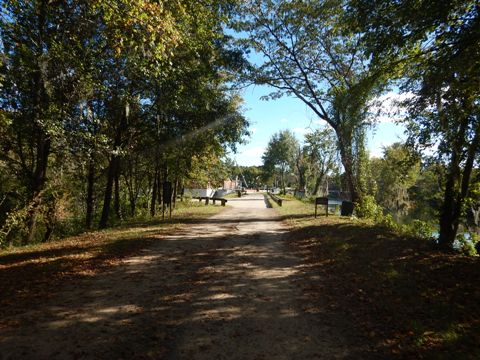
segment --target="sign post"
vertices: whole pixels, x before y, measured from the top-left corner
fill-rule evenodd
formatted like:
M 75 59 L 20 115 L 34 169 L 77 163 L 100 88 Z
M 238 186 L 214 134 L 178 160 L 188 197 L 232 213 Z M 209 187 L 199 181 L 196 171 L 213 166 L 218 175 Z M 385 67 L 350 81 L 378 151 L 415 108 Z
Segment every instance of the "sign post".
M 326 197 L 317 197 L 315 200 L 315 219 L 317 216 L 317 206 L 320 205 L 325 205 L 326 210 L 326 214 L 325 214 L 328 218 L 328 198 Z

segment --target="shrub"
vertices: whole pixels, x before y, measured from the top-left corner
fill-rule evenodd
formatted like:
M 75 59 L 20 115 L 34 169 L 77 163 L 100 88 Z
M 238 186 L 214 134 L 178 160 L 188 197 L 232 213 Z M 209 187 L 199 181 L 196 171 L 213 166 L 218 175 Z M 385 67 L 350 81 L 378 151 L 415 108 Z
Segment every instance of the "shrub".
M 432 239 L 434 236 L 435 230 L 436 230 L 434 226 L 430 223 L 421 220 L 415 219 L 409 224 L 404 227 L 404 232 L 409 235 L 415 237 L 423 239 Z
M 370 195 L 365 195 L 361 203 L 355 203 L 355 211 L 357 216 L 363 218 L 367 219 L 372 220 L 378 224 L 383 218 L 383 210 L 381 206 L 377 204 L 374 197 Z
M 463 233 L 457 235 L 454 245 L 455 248 L 465 255 L 470 256 L 476 256 L 478 255 L 477 248 L 478 240 L 476 235 L 471 233 Z

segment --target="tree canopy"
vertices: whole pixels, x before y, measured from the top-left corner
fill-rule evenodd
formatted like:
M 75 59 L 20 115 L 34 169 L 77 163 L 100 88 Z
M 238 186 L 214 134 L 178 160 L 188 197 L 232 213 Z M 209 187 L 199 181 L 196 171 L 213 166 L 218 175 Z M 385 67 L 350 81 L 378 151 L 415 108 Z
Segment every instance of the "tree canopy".
M 199 164 L 195 159 L 212 159 L 212 164 L 246 135 L 248 123 L 241 113 L 241 99 L 227 88 L 228 73 L 242 62 L 240 54 L 229 46 L 229 38 L 223 31 L 232 4 L 227 1 L 210 1 L 204 4 L 193 1 L 72 1 L 60 3 L 43 0 L 27 1 L 8 0 L 1 3 L 1 75 L 0 102 L 1 142 L 0 177 L 7 179 L 0 188 L 0 243 L 10 243 L 48 240 L 59 223 L 85 217 L 85 228 L 91 228 L 96 219 L 101 228 L 127 216 L 134 216 L 139 208 L 143 211 L 148 208 L 153 215 L 161 197 L 161 183 L 171 181 L 177 190 Z

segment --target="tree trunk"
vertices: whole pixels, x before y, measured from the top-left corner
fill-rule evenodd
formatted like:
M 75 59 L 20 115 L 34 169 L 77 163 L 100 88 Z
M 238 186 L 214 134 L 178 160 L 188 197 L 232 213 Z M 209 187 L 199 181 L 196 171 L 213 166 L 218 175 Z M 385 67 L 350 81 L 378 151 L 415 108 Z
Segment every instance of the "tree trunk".
M 153 180 L 152 195 L 151 200 L 150 213 L 151 217 L 154 217 L 156 214 L 156 204 L 158 187 L 157 183 L 158 175 L 158 170 L 156 170 L 154 176 Z
M 315 183 L 313 194 L 313 195 L 317 196 L 319 191 L 320 186 L 323 180 L 324 175 L 319 175 L 321 176 L 317 176 Z
M 157 200 L 159 205 L 162 205 L 162 180 L 160 172 L 160 170 L 157 174 L 157 182 L 156 180 L 157 188 Z
M 31 186 L 31 206 L 28 212 L 28 233 L 24 243 L 31 243 L 35 237 L 38 217 L 38 207 L 41 203 L 40 194 L 44 187 L 46 180 L 46 174 L 49 154 L 50 154 L 51 141 L 49 135 L 45 133 L 45 130 L 39 126 L 42 119 L 43 110 L 47 109 L 49 101 L 47 92 L 45 90 L 45 86 L 41 66 L 38 66 L 33 77 L 33 83 L 34 137 L 36 136 L 35 166 Z M 44 36 L 46 25 L 46 2 L 42 1 L 40 4 L 39 14 L 37 19 L 38 31 L 38 40 L 37 38 L 38 47 L 36 51 L 37 60 L 40 65 L 44 52 L 43 46 L 44 44 Z
M 88 166 L 87 186 L 86 209 L 86 216 L 85 223 L 87 229 L 91 229 L 93 224 L 94 202 L 94 192 L 95 170 L 95 162 L 92 155 L 89 157 Z
M 175 209 L 177 195 L 177 191 L 179 182 L 177 178 L 176 178 L 174 182 L 173 194 L 173 198 L 172 200 L 173 204 L 172 205 L 173 209 Z
M 119 173 L 120 175 L 120 161 L 121 160 L 117 159 L 117 163 L 114 180 L 114 205 L 115 213 L 116 217 L 120 220 L 124 220 L 123 219 L 121 208 L 120 191 L 119 177 L 120 178 Z
M 356 178 L 354 174 L 351 146 L 346 144 L 353 139 L 346 139 L 342 137 L 343 135 L 336 129 L 335 129 L 338 138 L 338 142 L 342 164 L 344 168 L 347 187 L 350 193 L 350 200 L 355 203 L 361 201 L 361 197 L 358 190 L 356 183 Z
M 51 143 L 50 139 L 39 129 L 39 131 L 36 153 L 36 166 L 32 183 L 32 202 L 31 207 L 28 213 L 28 234 L 25 243 L 30 243 L 34 240 L 36 231 L 39 207 L 41 201 L 40 194 L 44 187 L 45 186 L 47 166 Z
M 454 185 L 457 178 L 454 174 L 449 174 L 447 180 L 445 188 L 444 197 L 444 201 L 441 214 L 439 223 L 440 227 L 440 232 L 438 242 L 440 247 L 446 249 L 451 248 L 454 242 L 458 228 L 458 220 L 457 222 L 454 215 L 456 206 L 455 201 L 455 187 Z
M 135 217 L 136 209 L 136 199 L 134 197 L 130 196 L 130 213 L 132 218 Z
M 460 165 L 460 154 L 453 146 L 452 155 L 452 159 L 450 165 L 450 170 L 447 177 L 444 196 L 444 200 L 440 217 L 440 231 L 438 243 L 441 248 L 449 250 L 452 249 L 458 230 L 464 202 L 468 192 L 472 170 L 475 160 L 480 148 L 480 124 L 478 124 L 475 133 L 474 137 L 468 147 L 467 156 L 462 175 Z M 461 182 L 460 189 L 456 190 L 455 184 L 457 184 L 461 177 Z
M 115 183 L 115 212 L 121 218 L 120 210 L 119 187 L 118 181 L 120 169 L 120 157 L 116 154 L 112 154 L 107 173 L 107 180 L 104 198 L 104 200 L 101 218 L 98 227 L 103 228 L 107 227 L 109 216 L 112 196 L 113 186 Z M 120 149 L 123 142 L 123 134 L 127 127 L 127 114 L 125 113 L 118 118 L 119 124 L 115 130 L 113 148 L 116 152 Z
M 101 218 L 99 224 L 99 228 L 103 229 L 107 227 L 110 213 L 111 202 L 114 182 L 115 178 L 117 163 L 117 155 L 112 155 L 107 172 L 107 181 L 104 195 L 104 199 L 102 213 Z

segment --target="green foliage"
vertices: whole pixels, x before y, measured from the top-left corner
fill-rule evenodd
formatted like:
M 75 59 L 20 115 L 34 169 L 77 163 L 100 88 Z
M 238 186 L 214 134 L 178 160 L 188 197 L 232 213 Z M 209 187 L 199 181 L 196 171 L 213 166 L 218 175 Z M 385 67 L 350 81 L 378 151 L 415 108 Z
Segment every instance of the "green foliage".
M 362 203 L 355 203 L 355 214 L 359 217 L 372 220 L 375 222 L 380 222 L 383 217 L 383 211 L 382 207 L 377 204 L 374 197 L 371 195 L 364 195 Z
M 419 220 L 414 220 L 409 224 L 403 226 L 403 232 L 413 237 L 430 240 L 433 238 L 436 228 L 431 222 L 427 222 Z
M 474 0 L 462 1 L 423 0 L 392 2 L 387 0 L 374 2 L 362 0 L 351 0 L 349 13 L 351 23 L 363 36 L 364 43 L 373 60 L 372 65 L 380 71 L 388 69 L 391 77 L 399 79 L 402 90 L 413 95 L 406 103 L 409 112 L 406 121 L 409 136 L 409 142 L 421 149 L 434 149 L 437 161 L 445 165 L 444 194 L 439 215 L 440 234 L 439 243 L 446 248 L 451 248 L 462 219 L 462 214 L 473 168 L 478 165 L 478 156 L 480 152 L 480 139 L 479 68 L 478 41 L 480 37 L 480 14 L 478 10 L 478 2 Z
M 379 204 L 390 213 L 398 220 L 404 218 L 414 206 L 414 203 L 410 197 L 413 187 L 417 185 L 420 174 L 420 160 L 406 145 L 399 143 L 395 143 L 390 146 L 384 148 L 384 156 L 379 159 L 372 159 L 371 164 L 372 173 L 376 183 L 376 198 Z
M 334 131 L 327 127 L 323 127 L 305 135 L 305 144 L 303 149 L 307 162 L 307 178 L 308 192 L 316 196 L 322 189 L 320 188 L 324 185 L 327 176 L 338 170 L 338 153 L 336 135 L 335 137 Z
M 91 227 L 102 209 L 102 223 L 115 223 L 146 212 L 161 200 L 161 183 L 170 180 L 178 191 L 187 175 L 203 177 L 215 184 L 222 180 L 225 172 L 217 160 L 246 136 L 248 123 L 241 113 L 241 98 L 227 88 L 228 73 L 242 64 L 240 53 L 232 50 L 223 30 L 231 3 L 227 1 L 213 1 L 206 4 L 188 0 L 159 2 L 150 0 L 132 1 L 59 2 L 6 0 L 1 3 L 1 21 L 2 51 L 0 98 L 0 222 L 3 242 L 23 242 L 46 241 L 52 236 L 75 232 L 83 220 Z
M 478 242 L 478 236 L 476 236 L 476 234 L 467 233 L 469 234 L 462 233 L 464 234 L 458 234 L 456 237 L 454 247 L 455 247 L 463 254 L 469 256 L 477 256 L 478 254 L 477 250 L 476 245 Z
M 362 134 L 369 122 L 367 115 L 370 100 L 381 90 L 383 82 L 381 72 L 371 72 L 369 66 L 371 59 L 363 54 L 360 34 L 349 29 L 343 21 L 346 8 L 343 1 L 305 1 L 307 2 L 268 0 L 252 0 L 239 3 L 239 19 L 234 25 L 244 38 L 238 41 L 256 52 L 263 59 L 260 64 L 251 64 L 244 75 L 247 81 L 259 84 L 267 84 L 276 90 L 265 98 L 276 98 L 286 95 L 293 95 L 303 102 L 320 119 L 326 121 L 336 133 L 342 163 L 346 174 L 345 178 L 353 199 L 357 202 L 362 190 L 359 186 L 356 171 L 361 168 L 359 154 L 363 145 Z
M 284 194 L 285 192 L 285 178 L 288 172 L 292 171 L 294 167 L 294 154 L 298 147 L 298 142 L 292 132 L 288 130 L 284 130 L 277 133 L 272 136 L 267 146 L 267 148 L 262 158 L 264 163 L 263 167 L 265 172 L 271 177 L 275 176 L 275 173 L 278 171 L 280 175 L 281 185 Z

